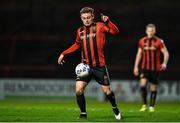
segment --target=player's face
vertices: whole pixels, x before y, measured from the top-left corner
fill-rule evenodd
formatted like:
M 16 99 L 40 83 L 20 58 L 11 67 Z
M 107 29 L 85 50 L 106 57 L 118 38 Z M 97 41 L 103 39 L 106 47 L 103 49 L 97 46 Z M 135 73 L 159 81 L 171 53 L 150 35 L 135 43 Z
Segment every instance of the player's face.
M 81 15 L 81 19 L 83 23 L 85 26 L 89 26 L 93 23 L 94 17 L 95 16 L 91 13 L 82 13 Z
M 153 27 L 147 27 L 146 29 L 146 33 L 149 38 L 153 37 L 155 35 L 156 31 L 157 30 Z

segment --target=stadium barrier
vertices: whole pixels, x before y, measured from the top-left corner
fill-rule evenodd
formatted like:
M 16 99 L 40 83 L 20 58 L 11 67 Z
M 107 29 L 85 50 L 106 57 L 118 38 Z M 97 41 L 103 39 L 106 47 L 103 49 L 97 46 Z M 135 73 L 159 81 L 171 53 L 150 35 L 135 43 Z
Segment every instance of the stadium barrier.
M 53 97 L 51 96 L 60 97 L 74 97 L 75 95 L 75 81 L 70 79 L 0 79 L 0 99 L 4 99 L 9 96 L 36 97 Z M 117 100 L 124 101 L 140 101 L 139 84 L 137 80 L 112 80 L 111 83 L 112 90 L 115 92 Z M 178 81 L 161 81 L 159 85 L 158 91 L 158 95 L 157 100 L 176 101 L 180 101 L 180 82 Z M 85 95 L 90 97 L 94 97 L 98 99 L 97 100 L 101 101 L 105 100 L 105 97 L 101 90 L 100 85 L 96 83 L 98 82 L 93 81 L 91 82 L 90 82 L 86 89 Z M 149 87 L 148 90 L 149 92 Z

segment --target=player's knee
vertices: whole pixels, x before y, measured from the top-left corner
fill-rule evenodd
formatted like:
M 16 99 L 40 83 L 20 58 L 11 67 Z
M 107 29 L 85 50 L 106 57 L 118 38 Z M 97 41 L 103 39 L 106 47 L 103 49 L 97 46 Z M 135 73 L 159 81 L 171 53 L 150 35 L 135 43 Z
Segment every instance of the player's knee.
M 84 91 L 83 89 L 76 89 L 76 95 L 81 95 L 85 92 Z
M 113 92 L 109 89 L 103 89 L 104 94 L 107 95 L 111 94 Z
M 152 90 L 150 91 L 157 91 L 157 85 L 151 85 L 150 89 Z
M 141 87 L 145 87 L 147 84 L 147 80 L 143 78 L 140 80 L 140 85 Z
M 140 85 L 141 90 L 143 88 L 147 88 L 146 85 Z

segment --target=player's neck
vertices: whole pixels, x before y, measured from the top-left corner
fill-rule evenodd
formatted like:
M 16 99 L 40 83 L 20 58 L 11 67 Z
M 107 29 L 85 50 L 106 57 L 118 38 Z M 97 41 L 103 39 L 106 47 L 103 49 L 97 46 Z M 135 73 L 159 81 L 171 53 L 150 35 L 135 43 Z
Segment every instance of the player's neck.
M 96 23 L 94 22 L 89 25 L 88 26 L 84 25 L 86 28 L 89 28 L 94 24 Z
M 93 25 L 92 24 L 84 27 L 89 28 Z
M 149 39 L 154 37 L 154 35 L 150 36 L 152 35 L 147 35 L 147 39 L 148 37 Z

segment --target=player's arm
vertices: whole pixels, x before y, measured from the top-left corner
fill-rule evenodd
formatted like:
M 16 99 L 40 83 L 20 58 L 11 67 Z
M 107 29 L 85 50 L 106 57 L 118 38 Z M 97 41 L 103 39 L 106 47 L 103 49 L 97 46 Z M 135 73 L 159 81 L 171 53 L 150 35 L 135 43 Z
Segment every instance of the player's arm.
M 112 34 L 118 34 L 119 32 L 119 30 L 116 25 L 112 22 L 110 20 L 108 16 L 101 14 L 101 18 L 103 22 L 107 23 L 107 26 L 108 28 L 104 30 L 108 30 L 106 31 Z
M 138 76 L 139 72 L 139 64 L 141 60 L 142 54 L 142 48 L 139 47 L 137 52 L 134 66 L 134 70 L 133 71 L 135 76 Z
M 80 43 L 79 45 L 76 41 L 71 47 L 61 53 L 58 59 L 58 64 L 64 65 L 62 64 L 66 61 L 63 60 L 65 55 L 69 54 L 76 51 L 76 50 L 80 48 Z
M 76 50 L 80 48 L 80 38 L 78 34 L 78 30 L 77 33 L 77 35 L 75 43 L 66 50 L 61 53 L 58 59 L 58 64 L 64 65 L 62 64 L 66 61 L 63 60 L 65 55 L 75 52 Z
M 166 70 L 168 61 L 169 59 L 169 53 L 165 45 L 165 43 L 162 49 L 161 47 L 161 51 L 163 55 L 163 63 L 161 65 L 161 70 Z

